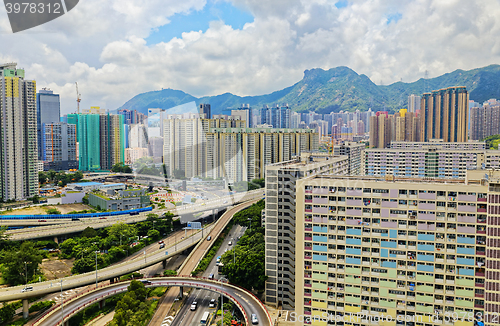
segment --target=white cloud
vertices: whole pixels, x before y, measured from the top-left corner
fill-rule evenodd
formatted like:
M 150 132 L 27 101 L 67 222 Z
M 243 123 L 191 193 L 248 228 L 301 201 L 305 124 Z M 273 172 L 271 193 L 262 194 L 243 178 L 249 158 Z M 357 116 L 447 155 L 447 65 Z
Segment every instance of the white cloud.
M 220 21 L 212 22 L 207 31 L 188 31 L 166 43 L 148 45 L 145 40 L 152 30 L 169 23 L 169 18 L 176 13 L 186 13 L 202 9 L 207 0 L 150 0 L 146 1 L 122 0 L 84 0 L 67 15 L 34 30 L 10 35 L 5 20 L 0 20 L 0 42 L 12 47 L 2 46 L 0 57 L 1 61 L 16 61 L 27 70 L 27 76 L 36 80 L 39 87 L 49 86 L 62 95 L 64 112 L 70 112 L 75 106 L 74 82 L 79 81 L 83 106 L 98 105 L 113 110 L 140 92 L 169 87 L 183 90 L 195 96 L 212 95 L 230 92 L 241 95 L 263 94 L 289 86 L 301 79 L 304 70 L 319 67 L 326 69 L 344 65 L 368 76 L 376 83 L 382 81 L 386 84 L 400 80 L 410 82 L 422 77 L 426 69 L 432 77 L 457 69 L 469 69 L 500 62 L 499 20 L 500 4 L 495 0 L 474 1 L 464 0 L 413 0 L 409 1 L 387 0 L 351 0 L 346 8 L 338 9 L 334 6 L 335 1 L 287 0 L 271 1 L 249 0 L 233 0 L 233 5 L 250 11 L 254 17 L 254 22 L 246 24 L 242 30 L 236 30 Z M 400 14 L 401 18 L 388 24 L 388 16 Z

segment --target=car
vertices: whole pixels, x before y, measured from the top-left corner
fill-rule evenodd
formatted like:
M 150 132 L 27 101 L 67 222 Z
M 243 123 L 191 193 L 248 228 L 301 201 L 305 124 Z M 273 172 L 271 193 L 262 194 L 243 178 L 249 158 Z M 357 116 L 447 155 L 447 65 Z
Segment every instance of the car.
M 163 244 L 164 242 L 165 241 L 162 240 L 158 241 L 158 244 Z
M 159 249 L 161 249 L 165 248 L 165 244 L 163 242 L 161 245 L 160 243 Z
M 232 245 L 232 241 L 229 241 L 228 245 L 231 246 Z
M 72 221 L 78 221 L 81 219 L 77 218 L 72 218 Z
M 28 291 L 33 291 L 33 287 L 31 286 L 27 286 L 21 290 L 21 293 L 30 292 Z
M 256 314 L 252 314 L 251 317 L 251 321 L 253 325 L 259 324 L 258 323 L 257 315 Z
M 207 239 L 207 241 L 210 241 L 211 240 L 211 236 L 208 236 Z
M 216 299 L 211 299 L 210 303 L 209 304 L 209 308 L 215 308 L 216 306 Z
M 38 220 L 38 222 L 46 222 L 46 220 L 40 219 L 42 220 Z
M 98 219 L 108 219 L 105 217 L 101 217 Z
M 209 276 L 209 279 L 214 279 L 214 275 L 212 272 Z
M 194 301 L 191 306 L 190 309 L 191 311 L 195 311 L 197 307 L 197 303 L 198 302 Z
M 150 285 L 151 283 L 151 281 L 147 280 L 141 280 L 141 284 L 142 283 L 145 285 Z
M 226 204 L 229 202 L 225 201 L 222 203 Z

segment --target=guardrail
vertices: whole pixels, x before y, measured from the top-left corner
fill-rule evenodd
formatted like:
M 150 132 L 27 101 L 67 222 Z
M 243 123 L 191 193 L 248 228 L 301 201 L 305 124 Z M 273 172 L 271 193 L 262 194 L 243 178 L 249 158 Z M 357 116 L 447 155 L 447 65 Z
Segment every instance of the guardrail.
M 210 290 L 221 293 L 235 303 L 244 316 L 246 325 L 249 325 L 248 315 L 236 298 L 223 289 L 220 281 L 215 280 L 204 277 L 195 277 L 182 275 L 166 277 L 162 276 L 150 277 L 146 279 L 160 279 L 149 287 L 170 286 L 185 286 Z M 39 325 L 50 316 L 51 313 L 63 305 L 68 305 L 73 301 L 95 291 L 101 290 L 107 287 L 115 287 L 124 283 L 130 283 L 132 280 L 126 280 L 107 285 L 100 285 L 86 290 L 70 297 L 64 300 L 59 304 L 54 306 L 36 319 L 32 325 Z M 87 302 L 76 308 L 70 310 L 70 312 L 64 315 L 64 319 L 68 319 L 75 314 L 88 306 L 100 301 L 105 298 L 119 293 L 127 291 L 127 288 L 121 288 L 113 291 L 107 292 L 102 295 Z M 221 282 L 225 285 L 239 290 L 251 296 L 252 298 L 265 312 L 271 325 L 272 325 L 272 320 L 268 311 L 259 299 L 250 291 L 240 286 L 227 282 Z M 204 284 L 195 284 L 198 279 L 213 284 L 212 286 Z M 180 280 L 174 280 L 177 278 L 181 279 L 186 279 L 186 281 Z M 62 324 L 60 320 L 56 325 Z

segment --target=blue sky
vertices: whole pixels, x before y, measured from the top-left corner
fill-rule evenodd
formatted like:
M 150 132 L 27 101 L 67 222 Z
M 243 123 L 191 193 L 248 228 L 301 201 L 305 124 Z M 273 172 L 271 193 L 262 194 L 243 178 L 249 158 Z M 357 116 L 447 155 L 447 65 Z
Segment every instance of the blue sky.
M 146 40 L 148 44 L 156 44 L 162 42 L 169 42 L 173 37 L 181 38 L 183 32 L 197 31 L 201 31 L 205 32 L 209 27 L 209 22 L 221 20 L 227 25 L 231 25 L 233 29 L 241 29 L 246 23 L 253 22 L 254 18 L 250 13 L 233 6 L 232 4 L 224 1 L 217 1 L 209 0 L 202 10 L 198 11 L 192 11 L 187 14 L 179 13 L 169 18 L 171 22 L 163 26 L 159 27 L 157 31 L 153 31 Z

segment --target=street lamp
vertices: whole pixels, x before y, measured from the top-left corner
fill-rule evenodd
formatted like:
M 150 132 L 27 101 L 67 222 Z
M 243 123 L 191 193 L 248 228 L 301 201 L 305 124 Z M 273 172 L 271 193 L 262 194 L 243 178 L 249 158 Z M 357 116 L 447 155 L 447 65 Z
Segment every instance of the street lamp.
M 235 246 L 234 244 L 233 251 L 233 264 L 235 264 Z M 232 238 L 232 242 L 234 243 L 234 238 Z
M 27 284 L 27 262 L 24 262 L 25 266 L 25 281 L 26 279 L 25 284 Z
M 100 252 L 96 250 L 95 252 L 96 256 L 94 257 L 96 257 L 95 262 L 96 266 L 95 264 L 96 268 L 96 290 L 98 286 L 98 276 L 97 261 L 97 254 Z
M 251 218 L 246 219 L 249 221 L 250 229 L 251 232 Z
M 221 326 L 223 326 L 224 322 L 224 316 L 223 299 L 223 281 L 229 281 L 226 278 L 222 277 L 220 278 L 221 284 L 221 315 L 222 317 Z
M 61 286 L 61 325 L 64 325 L 64 299 L 62 289 L 62 285 L 63 279 L 60 280 Z

